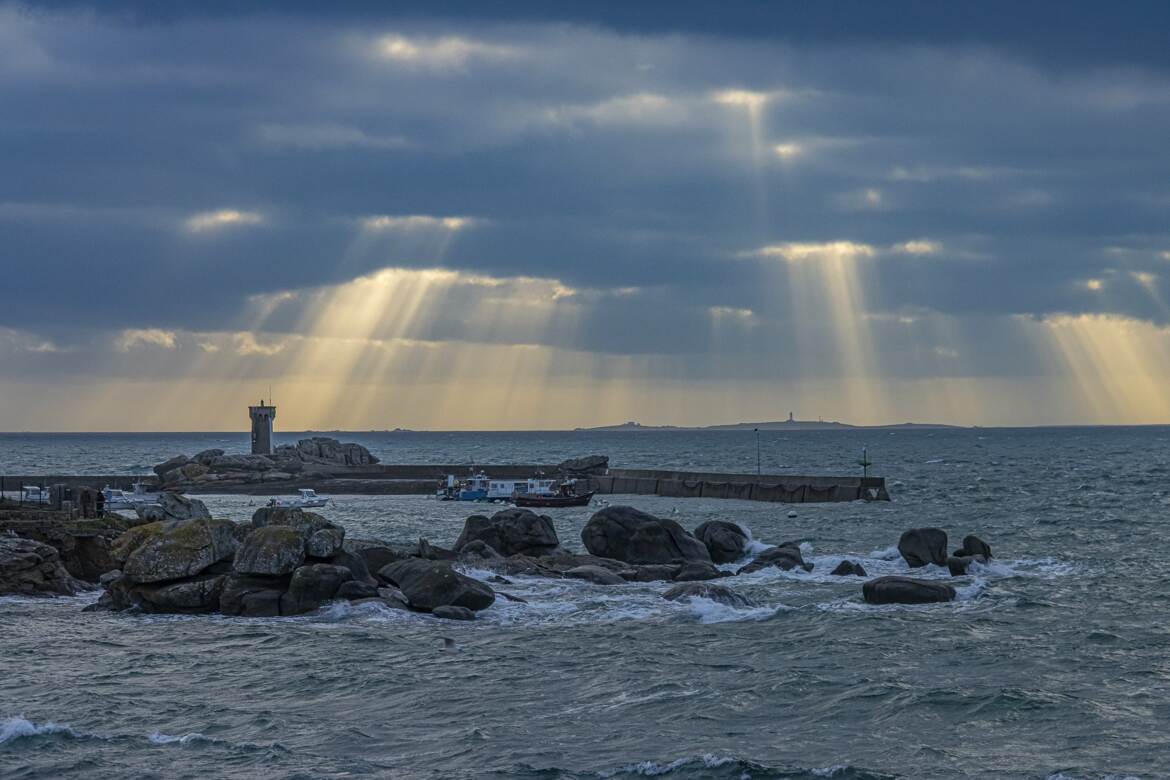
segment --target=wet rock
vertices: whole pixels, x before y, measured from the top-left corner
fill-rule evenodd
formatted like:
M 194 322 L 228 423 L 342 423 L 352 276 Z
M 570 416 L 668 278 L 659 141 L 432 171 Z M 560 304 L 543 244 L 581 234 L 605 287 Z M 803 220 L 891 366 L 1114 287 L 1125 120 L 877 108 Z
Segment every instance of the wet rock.
M 210 469 L 220 473 L 233 471 L 244 472 L 259 472 L 275 470 L 276 465 L 272 458 L 259 454 L 243 454 L 239 455 L 222 455 L 211 458 L 210 462 L 206 464 Z
M 136 526 L 126 531 L 115 539 L 110 546 L 110 555 L 115 567 L 119 568 L 124 565 L 126 560 L 130 554 L 144 543 L 147 539 L 163 530 L 164 526 L 160 521 Z
M 378 594 L 378 589 L 376 585 L 351 579 L 341 584 L 338 589 L 336 594 L 336 598 L 354 601 L 360 599 L 376 598 Z
M 725 576 L 725 573 L 716 568 L 713 564 L 697 562 L 692 562 L 683 565 L 673 578 L 673 580 L 678 582 L 693 581 L 703 581 L 717 579 Z
M 897 576 L 885 576 L 863 583 L 863 597 L 866 602 L 872 604 L 920 604 L 952 601 L 956 595 L 955 589 L 947 583 Z
M 389 564 L 379 571 L 379 577 L 392 583 L 402 591 L 411 607 L 424 611 L 432 611 L 435 607 L 447 605 L 460 606 L 475 610 L 485 609 L 494 602 L 494 591 L 487 584 L 458 573 L 444 562 L 419 559 L 410 559 Z
M 489 545 L 481 540 L 476 540 L 458 547 L 459 554 L 461 559 L 478 559 L 487 560 L 500 559 L 504 557 Z
M 172 524 L 162 524 L 144 537 L 141 542 L 127 555 L 121 568 L 128 581 L 137 584 L 171 581 L 194 576 L 220 561 L 230 560 L 236 551 L 235 524 L 230 521 L 201 518 Z M 132 529 L 129 534 L 140 529 Z
M 954 556 L 959 557 L 974 556 L 982 556 L 986 559 L 992 558 L 992 551 L 990 545 L 975 535 L 969 535 L 963 538 L 962 546 L 954 552 Z
M 496 595 L 501 597 L 508 601 L 517 603 L 528 604 L 528 601 L 520 597 L 501 591 L 496 591 Z
M 339 528 L 322 528 L 308 536 L 306 543 L 306 556 L 323 559 L 332 557 L 341 551 L 344 539 L 344 532 Z
M 736 574 L 747 574 L 770 567 L 775 567 L 785 571 L 801 568 L 805 571 L 813 571 L 813 565 L 804 561 L 798 545 L 792 541 L 781 545 L 768 548 L 758 554 L 751 562 L 737 570 Z
M 0 595 L 73 595 L 80 585 L 67 572 L 61 562 L 58 551 L 50 545 L 36 541 L 3 534 L 0 538 Z
M 432 610 L 432 614 L 438 618 L 453 620 L 465 620 L 463 621 L 475 620 L 475 613 L 470 609 L 464 607 L 454 606 L 440 606 Z
M 711 583 L 689 582 L 671 587 L 662 594 L 663 598 L 674 601 L 683 601 L 695 597 L 699 597 L 709 599 L 718 603 L 737 608 L 743 608 L 755 606 L 749 599 L 727 587 Z
M 551 553 L 559 547 L 560 543 L 551 518 L 537 514 L 526 508 L 509 508 L 496 513 L 490 518 L 480 515 L 473 515 L 467 518 L 463 529 L 454 546 L 454 551 L 461 552 L 466 545 L 475 541 L 483 542 L 504 556 L 519 554 L 537 557 Z
M 702 524 L 695 529 L 694 536 L 706 546 L 713 562 L 718 563 L 733 563 L 743 558 L 746 553 L 748 538 L 746 533 L 739 525 L 725 521 L 709 521 Z
M 110 550 L 115 541 L 136 523 L 115 513 L 92 519 L 65 519 L 55 512 L 14 510 L 0 513 L 0 534 L 7 533 L 47 544 L 57 549 L 62 564 L 72 577 L 87 582 L 97 582 L 103 573 L 117 568 L 120 564 L 115 562 Z
M 304 532 L 307 536 L 319 530 L 327 528 L 339 528 L 323 517 L 315 513 L 306 511 L 298 507 L 261 507 L 254 512 L 251 520 L 253 528 L 259 528 L 269 526 L 285 526 L 295 528 Z
M 676 521 L 657 517 L 630 507 L 610 506 L 595 513 L 582 530 L 581 536 L 586 549 L 594 555 L 637 564 L 656 564 L 693 561 L 710 562 L 711 558 L 705 545 L 686 531 Z
M 233 574 L 226 580 L 220 599 L 220 611 L 227 615 L 251 617 L 272 617 L 280 615 L 281 598 L 287 590 L 291 576 L 268 577 Z
M 967 574 L 969 568 L 972 563 L 977 562 L 983 564 L 987 563 L 988 557 L 981 555 L 964 555 L 962 556 L 951 556 L 947 558 L 946 563 L 948 570 L 952 576 L 961 576 Z
M 206 467 L 210 467 L 214 459 L 225 454 L 223 449 L 214 448 L 204 450 L 198 453 L 191 458 L 191 462 L 199 464 Z
M 584 565 L 571 568 L 563 572 L 564 576 L 571 578 L 584 580 L 598 585 L 618 585 L 625 584 L 626 580 L 618 574 L 600 566 L 590 565 Z
M 210 469 L 206 466 L 200 463 L 194 462 L 190 462 L 178 469 L 180 475 L 182 480 L 193 480 L 203 476 L 209 473 Z
M 275 576 L 289 574 L 305 561 L 305 536 L 303 532 L 290 526 L 273 525 L 254 529 L 247 537 L 236 553 L 233 569 L 236 574 Z
M 905 531 L 901 536 L 898 543 L 898 551 L 911 569 L 932 564 L 942 566 L 946 565 L 947 553 L 947 534 L 943 530 L 936 528 L 918 528 Z
M 605 474 L 608 469 L 609 458 L 605 455 L 592 455 L 564 460 L 557 467 L 558 472 L 567 476 L 600 476 Z
M 377 464 L 380 460 L 371 454 L 364 446 L 354 443 L 343 443 L 331 437 L 313 437 L 299 440 L 296 445 L 279 445 L 274 452 L 274 457 L 281 460 L 293 460 L 308 463 L 342 466 L 356 466 Z
M 174 492 L 164 492 L 159 494 L 156 504 L 148 505 L 138 505 L 134 508 L 140 519 L 149 522 L 179 522 L 196 519 L 210 519 L 211 515 L 202 501 L 190 498 Z
M 834 576 L 857 576 L 866 577 L 867 573 L 860 563 L 847 560 L 843 560 L 838 565 L 830 574 Z
M 650 565 L 642 565 L 634 567 L 635 571 L 634 581 L 641 582 L 668 581 L 675 580 L 684 567 L 678 564 L 652 564 Z
M 458 554 L 452 550 L 445 549 L 436 545 L 432 545 L 426 538 L 420 537 L 419 539 L 416 553 L 417 557 L 429 560 L 435 560 L 452 561 L 458 559 Z
M 349 570 L 353 579 L 357 581 L 376 585 L 377 581 L 363 557 L 343 549 L 323 562 L 345 567 Z
M 386 605 L 401 609 L 409 610 L 410 608 L 407 597 L 402 591 L 397 588 L 391 587 L 378 587 L 377 592 L 378 598 L 383 601 Z
M 324 603 L 334 598 L 342 584 L 352 579 L 350 571 L 344 567 L 318 563 L 299 567 L 293 572 L 287 592 L 282 595 L 280 602 L 280 614 L 285 615 L 302 614 L 316 610 Z

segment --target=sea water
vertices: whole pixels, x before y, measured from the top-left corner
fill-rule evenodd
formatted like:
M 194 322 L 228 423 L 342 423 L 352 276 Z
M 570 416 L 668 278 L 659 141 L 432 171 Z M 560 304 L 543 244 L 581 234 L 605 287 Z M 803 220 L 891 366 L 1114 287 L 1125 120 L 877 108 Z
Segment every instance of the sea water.
M 0 598 L 0 778 L 325 778 L 348 777 L 697 778 L 1156 778 L 1170 776 L 1170 548 L 1163 533 L 1170 511 L 1170 429 L 1086 429 L 761 432 L 761 467 L 765 472 L 854 473 L 861 445 L 890 486 L 892 502 L 798 505 L 639 496 L 601 497 L 675 519 L 688 529 L 713 518 L 740 522 L 760 544 L 799 540 L 814 572 L 761 571 L 724 581 L 757 605 L 739 610 L 701 598 L 679 603 L 661 599 L 664 583 L 613 585 L 522 577 L 500 587 L 528 603 L 499 600 L 473 623 L 448 622 L 370 605 L 335 603 L 309 615 L 283 620 L 81 613 L 96 594 L 54 599 Z M 757 443 L 750 432 L 347 434 L 387 462 L 537 463 L 601 451 L 616 466 L 754 472 Z M 211 447 L 243 452 L 248 438 L 240 434 L 0 435 L 0 474 L 139 472 L 170 455 Z M 958 579 L 933 566 L 914 574 L 955 583 L 960 597 L 952 604 L 868 607 L 861 599 L 861 579 L 828 575 L 842 558 L 860 562 L 872 576 L 907 573 L 894 545 L 903 529 L 927 525 L 944 528 L 954 548 L 970 532 L 990 542 L 996 559 Z M 474 507 L 410 496 L 338 496 L 325 513 L 355 536 L 451 545 Z M 581 551 L 580 531 L 597 506 L 550 511 L 563 544 Z M 246 520 L 262 497 L 203 496 L 215 515 Z M 443 652 L 443 636 L 455 639 L 460 652 Z

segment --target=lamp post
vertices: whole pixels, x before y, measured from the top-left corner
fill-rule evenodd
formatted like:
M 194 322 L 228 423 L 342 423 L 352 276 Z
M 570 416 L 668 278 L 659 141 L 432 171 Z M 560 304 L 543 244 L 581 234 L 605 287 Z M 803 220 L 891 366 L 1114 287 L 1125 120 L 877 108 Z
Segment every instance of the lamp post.
M 757 476 L 761 476 L 761 467 L 760 444 L 760 438 L 759 431 L 758 427 L 754 429 L 756 438 L 757 452 Z
M 857 463 L 863 467 L 863 479 L 866 479 L 868 475 L 868 466 L 872 464 L 867 455 L 867 447 L 863 446 L 860 460 Z

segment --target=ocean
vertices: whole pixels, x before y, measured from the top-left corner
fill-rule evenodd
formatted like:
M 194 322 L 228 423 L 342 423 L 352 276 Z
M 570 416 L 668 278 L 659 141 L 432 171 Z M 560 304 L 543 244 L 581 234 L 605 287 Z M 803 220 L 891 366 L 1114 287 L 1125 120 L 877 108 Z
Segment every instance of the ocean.
M 661 599 L 664 583 L 597 586 L 584 582 L 518 577 L 506 589 L 529 603 L 498 602 L 469 624 L 342 602 L 298 618 L 260 619 L 82 613 L 97 594 L 55 599 L 0 598 L 0 778 L 20 778 L 838 778 L 1028 778 L 1073 780 L 1170 777 L 1170 548 L 1163 533 L 1170 507 L 1170 428 L 1112 428 L 761 432 L 760 459 L 763 472 L 856 473 L 862 445 L 889 486 L 892 502 L 792 505 L 645 496 L 604 497 L 678 520 L 688 530 L 711 518 L 740 522 L 760 544 L 800 540 L 813 573 L 766 570 L 724 581 L 759 605 L 738 610 L 701 599 L 681 604 Z M 752 472 L 756 466 L 756 439 L 749 432 L 330 433 L 365 445 L 386 462 L 533 463 L 604 452 L 615 466 Z M 247 434 L 0 434 L 0 474 L 141 473 L 167 456 L 212 447 L 243 452 Z M 894 547 L 903 529 L 930 525 L 947 530 L 953 548 L 970 532 L 992 544 L 995 561 L 955 580 L 956 602 L 923 606 L 868 606 L 861 600 L 861 580 L 827 575 L 842 558 L 860 561 L 872 576 L 907 571 Z M 451 545 L 473 507 L 412 496 L 339 496 L 325 514 L 356 536 Z M 560 540 L 575 550 L 592 508 L 552 510 Z M 263 498 L 199 496 L 218 515 L 245 521 Z M 442 653 L 442 636 L 456 640 L 461 652 Z M 951 580 L 946 571 L 931 567 L 921 576 Z

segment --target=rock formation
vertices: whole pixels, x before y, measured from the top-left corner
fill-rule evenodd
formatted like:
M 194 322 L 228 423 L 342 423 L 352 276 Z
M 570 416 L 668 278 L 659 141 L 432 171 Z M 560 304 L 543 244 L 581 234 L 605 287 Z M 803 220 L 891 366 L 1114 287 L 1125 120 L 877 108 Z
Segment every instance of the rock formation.
M 496 513 L 490 518 L 480 515 L 473 515 L 467 518 L 462 532 L 454 546 L 454 551 L 460 552 L 469 544 L 476 541 L 482 542 L 500 555 L 507 556 L 516 554 L 538 556 L 552 554 L 559 548 L 560 544 L 552 519 L 523 508 L 509 508 Z
M 328 437 L 314 437 L 298 441 L 297 445 L 279 445 L 271 456 L 255 454 L 227 454 L 221 449 L 210 449 L 197 453 L 192 459 L 180 454 L 153 467 L 162 484 L 167 486 L 198 485 L 221 482 L 281 481 L 309 471 L 320 473 L 335 468 L 345 468 L 376 464 L 380 461 L 363 446 L 355 443 L 344 443 Z
M 748 540 L 748 536 L 741 527 L 733 523 L 724 521 L 708 521 L 697 527 L 694 532 L 694 536 L 702 542 L 707 548 L 712 561 L 716 563 L 733 563 L 745 557 Z
M 905 531 L 901 536 L 897 545 L 899 552 L 910 568 L 917 568 L 931 564 L 945 566 L 947 558 L 947 534 L 943 530 L 936 528 L 918 528 Z
M 863 566 L 859 563 L 847 560 L 843 560 L 830 574 L 834 576 L 857 576 L 866 577 L 867 573 Z
M 674 601 L 679 601 L 695 597 L 705 598 L 729 606 L 737 608 L 747 608 L 755 605 L 747 598 L 725 586 L 707 583 L 684 583 L 670 588 L 662 594 L 663 598 Z
M 582 531 L 581 538 L 587 550 L 594 555 L 636 564 L 661 564 L 693 561 L 712 562 L 705 545 L 672 520 L 660 518 L 626 506 L 610 506 L 594 514 Z
M 0 595 L 73 595 L 81 585 L 72 578 L 62 564 L 57 550 L 48 544 L 5 534 L 0 536 Z
M 953 601 L 957 592 L 951 585 L 941 582 L 897 576 L 885 576 L 863 583 L 863 597 L 866 602 L 872 604 L 921 604 Z
M 750 573 L 770 567 L 775 567 L 786 571 L 798 568 L 812 572 L 813 565 L 804 561 L 799 546 L 798 542 L 786 542 L 780 545 L 768 548 L 758 554 L 751 562 L 737 570 L 736 575 Z

